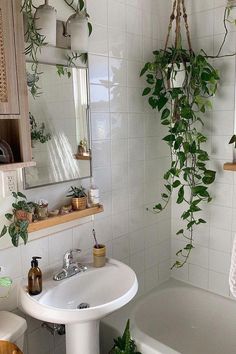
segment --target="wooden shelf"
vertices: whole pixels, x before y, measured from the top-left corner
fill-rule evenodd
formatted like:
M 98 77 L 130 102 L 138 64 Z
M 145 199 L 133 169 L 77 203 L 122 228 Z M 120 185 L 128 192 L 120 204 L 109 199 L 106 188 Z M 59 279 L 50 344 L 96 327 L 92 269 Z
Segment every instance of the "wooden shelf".
M 84 210 L 78 211 L 74 211 L 70 213 L 63 215 L 54 216 L 47 219 L 34 222 L 29 224 L 28 229 L 29 233 L 41 230 L 42 229 L 54 226 L 60 224 L 68 222 L 85 217 L 103 212 L 103 210 L 104 210 L 102 205 L 99 205 L 99 206 L 88 208 Z
M 223 167 L 225 169 L 223 170 L 232 171 L 236 171 L 236 163 L 225 163 Z
M 91 156 L 86 156 L 78 154 L 74 155 L 75 159 L 78 160 L 91 160 Z
M 30 167 L 37 165 L 35 164 L 37 163 L 33 161 L 29 161 L 27 162 L 19 162 L 8 164 L 0 164 L 0 171 L 9 171 L 14 170 L 19 168 Z

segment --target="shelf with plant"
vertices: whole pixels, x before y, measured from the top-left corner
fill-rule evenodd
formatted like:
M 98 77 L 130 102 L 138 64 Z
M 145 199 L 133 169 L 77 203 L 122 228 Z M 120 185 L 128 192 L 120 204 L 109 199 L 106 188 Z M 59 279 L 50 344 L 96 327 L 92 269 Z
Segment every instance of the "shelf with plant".
M 153 109 L 157 109 L 160 113 L 161 124 L 167 128 L 168 132 L 163 138 L 170 148 L 170 165 L 164 176 L 164 189 L 161 197 L 161 201 L 154 206 L 152 212 L 160 213 L 167 207 L 173 196 L 179 206 L 182 203 L 184 210 L 180 215 L 184 225 L 176 234 L 185 241 L 185 246 L 176 253 L 177 259 L 171 268 L 180 268 L 187 262 L 194 246 L 194 229 L 207 221 L 199 216 L 204 204 L 210 203 L 212 199 L 209 190 L 209 185 L 215 181 L 215 171 L 208 168 L 209 155 L 204 148 L 207 138 L 202 132 L 202 127 L 206 118 L 206 112 L 213 107 L 211 98 L 216 94 L 219 80 L 219 75 L 217 71 L 211 64 L 205 52 L 201 50 L 199 53 L 195 53 L 192 48 L 184 0 L 174 0 L 167 37 L 164 49 L 154 51 L 154 60 L 145 64 L 141 72 L 141 76 L 146 75 L 147 86 L 143 91 L 143 96 L 148 96 L 148 102 Z M 188 49 L 182 47 L 181 23 L 182 13 L 186 30 Z M 176 20 L 175 42 L 173 46 L 168 47 L 172 26 L 174 20 Z

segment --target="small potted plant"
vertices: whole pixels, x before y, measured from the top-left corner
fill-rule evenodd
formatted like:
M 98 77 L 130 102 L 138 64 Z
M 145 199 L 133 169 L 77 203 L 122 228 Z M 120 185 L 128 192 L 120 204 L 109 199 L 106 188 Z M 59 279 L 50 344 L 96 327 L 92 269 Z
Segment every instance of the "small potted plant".
M 43 199 L 40 199 L 40 200 L 36 202 L 36 217 L 40 220 L 44 220 L 48 218 L 48 201 Z
M 10 225 L 6 226 L 5 224 L 0 234 L 0 237 L 2 237 L 8 232 L 11 238 L 12 244 L 16 247 L 18 247 L 20 237 L 24 242 L 25 245 L 28 240 L 28 226 L 30 222 L 32 222 L 33 211 L 34 203 L 28 202 L 26 196 L 20 192 L 17 193 L 13 192 L 12 194 L 15 200 L 12 204 L 13 210 L 12 208 L 12 213 L 5 214 L 6 219 L 10 221 Z
M 71 186 L 71 188 L 67 197 L 72 197 L 72 206 L 73 210 L 82 210 L 86 209 L 87 205 L 87 196 L 85 188 L 81 186 L 79 187 L 75 187 Z

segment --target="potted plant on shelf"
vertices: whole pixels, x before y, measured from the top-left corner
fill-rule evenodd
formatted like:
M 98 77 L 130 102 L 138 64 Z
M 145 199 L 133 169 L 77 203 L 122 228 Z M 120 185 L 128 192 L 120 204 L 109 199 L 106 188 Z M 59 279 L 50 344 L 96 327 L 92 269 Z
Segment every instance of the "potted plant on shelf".
M 85 188 L 81 186 L 79 187 L 75 187 L 71 186 L 71 188 L 67 197 L 72 197 L 72 206 L 73 210 L 82 210 L 86 209 L 87 205 L 87 196 Z
M 12 204 L 13 210 L 12 208 L 12 213 L 5 214 L 6 219 L 10 221 L 10 225 L 6 226 L 5 224 L 0 234 L 0 237 L 2 237 L 8 232 L 11 238 L 12 244 L 16 247 L 18 247 L 20 238 L 24 241 L 24 244 L 26 244 L 28 240 L 28 226 L 31 221 L 32 223 L 33 209 L 35 204 L 31 202 L 28 202 L 26 196 L 20 192 L 17 193 L 13 192 L 12 194 L 15 200 Z

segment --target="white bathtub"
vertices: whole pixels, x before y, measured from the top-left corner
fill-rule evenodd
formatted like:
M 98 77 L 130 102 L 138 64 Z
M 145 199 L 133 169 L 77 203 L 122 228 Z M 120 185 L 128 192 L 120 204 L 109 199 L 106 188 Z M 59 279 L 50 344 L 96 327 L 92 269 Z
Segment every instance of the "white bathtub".
M 137 301 L 135 305 L 131 316 L 132 324 L 132 334 L 142 354 L 236 354 L 236 302 L 211 293 L 174 280 L 170 280 L 145 297 Z

